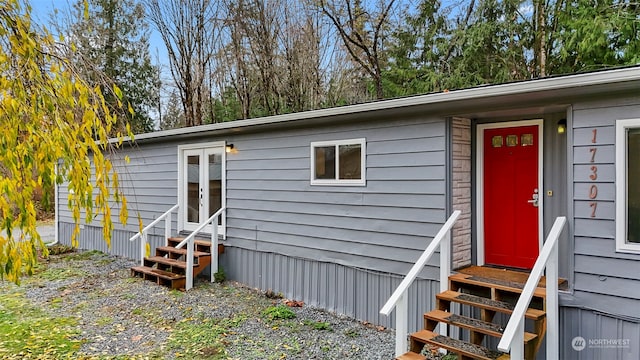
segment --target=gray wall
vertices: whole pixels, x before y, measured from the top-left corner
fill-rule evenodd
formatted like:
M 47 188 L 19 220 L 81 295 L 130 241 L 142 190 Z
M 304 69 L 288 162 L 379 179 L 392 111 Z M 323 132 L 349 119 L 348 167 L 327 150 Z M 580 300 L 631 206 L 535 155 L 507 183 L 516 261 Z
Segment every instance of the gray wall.
M 227 157 L 227 224 L 228 244 L 239 248 L 264 251 L 398 274 L 405 274 L 445 221 L 445 187 L 446 165 L 444 120 L 421 119 L 389 121 L 352 125 L 284 131 L 266 135 L 258 134 L 229 139 L 239 151 Z M 366 138 L 367 186 L 310 186 L 310 141 L 342 140 L 352 138 Z M 432 278 L 437 278 L 437 268 L 431 268 Z
M 130 222 L 129 226 L 118 226 L 113 235 L 111 249 L 106 249 L 99 223 L 82 226 L 80 247 L 100 250 L 133 258 L 140 257 L 139 242 L 130 243 L 127 239 L 137 231 L 137 212 L 146 225 L 177 202 L 177 145 L 186 143 L 220 141 L 232 142 L 238 151 L 227 156 L 227 251 L 222 257 L 221 262 L 229 278 L 263 289 L 271 289 L 309 304 L 387 326 L 394 320 L 378 314 L 379 310 L 406 273 L 446 220 L 446 125 L 444 119 L 418 117 L 400 120 L 386 119 L 364 123 L 229 136 L 225 138 L 202 136 L 195 140 L 149 143 L 118 152 L 119 159 L 128 154 L 132 161 L 125 167 L 117 158 L 122 183 L 129 200 Z M 366 137 L 366 186 L 310 186 L 310 143 L 316 141 L 339 140 Z M 412 330 L 422 326 L 421 314 L 432 307 L 438 287 L 438 260 L 436 256 L 425 269 L 412 289 L 410 318 Z M 68 244 L 73 225 L 66 203 L 66 190 L 61 188 L 60 227 L 61 242 Z M 161 245 L 164 228 L 161 222 L 151 239 L 153 246 Z M 117 207 L 113 211 L 116 222 Z
M 640 318 L 640 254 L 619 253 L 615 251 L 615 125 L 616 119 L 635 118 L 640 117 L 640 97 L 608 101 L 603 100 L 574 104 L 572 114 L 572 149 L 573 164 L 570 168 L 570 176 L 573 180 L 572 199 L 574 218 L 571 225 L 575 234 L 574 277 L 574 295 L 567 302 L 606 313 Z M 596 218 L 591 217 L 589 189 L 592 184 L 596 184 L 598 188 Z M 594 181 L 589 178 L 591 165 L 598 166 L 598 178 Z M 589 149 L 593 147 L 597 148 L 595 162 L 591 164 L 591 154 Z M 593 129 L 597 129 L 597 142 L 592 144 Z

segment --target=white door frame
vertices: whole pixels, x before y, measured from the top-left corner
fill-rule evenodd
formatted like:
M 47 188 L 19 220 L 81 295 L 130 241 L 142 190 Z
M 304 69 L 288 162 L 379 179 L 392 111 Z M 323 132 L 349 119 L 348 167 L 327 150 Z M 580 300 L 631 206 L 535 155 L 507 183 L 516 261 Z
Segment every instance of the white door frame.
M 476 211 L 477 237 L 477 254 L 476 259 L 477 265 L 484 265 L 485 255 L 484 232 L 484 181 L 483 177 L 484 173 L 484 131 L 488 129 L 518 127 L 536 125 L 538 126 L 538 188 L 539 198 L 538 205 L 539 227 L 539 251 L 542 247 L 544 238 L 544 226 L 543 207 L 545 194 L 543 181 L 544 177 L 543 170 L 543 146 L 544 142 L 543 133 L 543 119 L 533 119 L 535 120 L 512 121 L 506 122 L 479 124 L 477 125 L 476 140 L 476 196 L 477 200 Z
M 186 222 L 186 201 L 184 193 L 187 178 L 185 173 L 186 165 L 185 156 L 190 153 L 203 155 L 202 159 L 208 164 L 207 155 L 214 153 L 221 153 L 222 157 L 221 172 L 221 206 L 226 208 L 226 155 L 225 148 L 226 144 L 223 140 L 222 142 L 215 142 L 199 143 L 183 145 L 178 145 L 178 171 L 177 188 L 179 209 L 178 214 L 178 231 L 186 230 L 189 231 L 196 229 Z M 200 166 L 206 170 L 199 173 L 201 186 L 208 176 L 208 166 L 203 166 L 201 162 Z M 226 217 L 222 216 L 221 224 L 218 230 L 219 234 L 224 236 L 226 227 Z M 209 186 L 203 186 L 203 196 L 208 206 L 209 192 Z M 200 223 L 208 218 L 208 213 L 203 213 L 201 209 L 200 214 Z M 211 226 L 206 226 L 203 231 L 209 233 L 213 232 Z

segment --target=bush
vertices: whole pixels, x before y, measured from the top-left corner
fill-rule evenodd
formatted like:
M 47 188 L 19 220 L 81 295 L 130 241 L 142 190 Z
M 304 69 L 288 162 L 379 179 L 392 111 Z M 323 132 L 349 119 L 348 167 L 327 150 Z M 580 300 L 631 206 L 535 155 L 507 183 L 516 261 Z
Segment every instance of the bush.
M 225 281 L 226 279 L 226 275 L 222 267 L 219 267 L 218 271 L 215 273 L 214 274 L 214 281 L 217 283 L 221 283 Z
M 279 305 L 277 306 L 272 306 L 267 308 L 263 311 L 263 315 L 269 320 L 271 321 L 275 320 L 292 319 L 296 317 L 296 313 L 286 306 Z

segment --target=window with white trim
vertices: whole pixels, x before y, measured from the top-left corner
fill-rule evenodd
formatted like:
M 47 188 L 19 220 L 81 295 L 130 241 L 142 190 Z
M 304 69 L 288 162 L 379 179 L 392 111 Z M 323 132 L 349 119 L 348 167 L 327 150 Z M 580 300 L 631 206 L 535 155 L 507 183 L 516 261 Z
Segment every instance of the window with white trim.
M 628 119 L 626 120 L 617 120 L 616 125 L 616 241 L 616 251 L 640 253 L 640 186 L 637 186 L 640 182 L 640 119 Z
M 354 139 L 333 141 L 311 142 L 311 185 L 347 185 L 364 186 L 366 183 L 365 178 L 366 168 L 365 164 L 366 154 L 366 138 Z

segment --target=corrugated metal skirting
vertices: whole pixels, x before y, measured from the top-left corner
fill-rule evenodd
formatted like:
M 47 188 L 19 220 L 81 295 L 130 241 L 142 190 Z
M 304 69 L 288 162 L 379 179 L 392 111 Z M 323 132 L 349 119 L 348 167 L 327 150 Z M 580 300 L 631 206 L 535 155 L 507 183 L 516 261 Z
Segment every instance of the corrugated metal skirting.
M 81 249 L 98 250 L 108 254 L 121 256 L 137 260 L 140 259 L 140 240 L 129 241 L 129 238 L 135 234 L 130 231 L 118 230 L 113 230 L 111 241 L 111 247 L 108 248 L 103 236 L 101 227 L 84 225 L 80 232 L 79 241 L 79 246 Z M 71 245 L 71 238 L 74 228 L 74 224 L 64 223 L 59 223 L 59 240 L 61 244 L 67 245 Z M 165 244 L 164 235 L 155 235 L 149 234 L 148 239 L 152 249 L 158 246 L 162 246 Z
M 365 269 L 355 268 L 333 263 L 321 262 L 313 260 L 233 247 L 227 247 L 220 261 L 228 279 L 232 279 L 256 288 L 282 293 L 286 298 L 304 301 L 306 305 L 322 308 L 334 312 L 387 327 L 393 327 L 395 320 L 394 316 L 389 317 L 379 314 L 379 310 L 402 280 L 398 275 L 369 271 Z M 409 300 L 409 324 L 410 332 L 423 327 L 422 314 L 433 307 L 435 295 L 439 289 L 439 282 L 434 280 L 418 279 L 410 289 Z
M 560 359 L 589 360 L 606 360 L 610 359 L 627 360 L 640 360 L 640 323 L 635 321 L 622 319 L 595 311 L 577 308 L 563 307 L 561 311 L 560 324 L 561 339 L 560 348 Z

